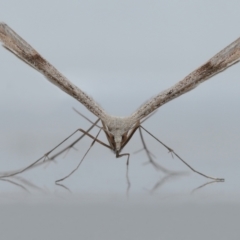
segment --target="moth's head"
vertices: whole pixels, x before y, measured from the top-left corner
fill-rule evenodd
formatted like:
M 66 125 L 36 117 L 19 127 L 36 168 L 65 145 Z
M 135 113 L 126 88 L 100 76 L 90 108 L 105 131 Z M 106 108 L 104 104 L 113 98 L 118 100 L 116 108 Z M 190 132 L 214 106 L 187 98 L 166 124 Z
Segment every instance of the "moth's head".
M 115 147 L 114 147 L 117 152 L 119 152 L 121 150 L 123 143 L 125 139 L 123 138 L 125 138 L 125 134 L 119 133 L 117 129 L 115 132 L 116 133 L 111 136 L 113 136 L 114 142 Z
M 106 133 L 109 143 L 114 151 L 117 152 L 119 152 L 125 145 L 126 141 L 128 138 L 128 134 L 130 129 L 132 129 L 132 125 L 130 120 L 129 118 L 117 117 L 111 117 L 111 119 L 109 119 L 109 121 L 104 122 L 104 125 L 106 129 L 105 133 Z

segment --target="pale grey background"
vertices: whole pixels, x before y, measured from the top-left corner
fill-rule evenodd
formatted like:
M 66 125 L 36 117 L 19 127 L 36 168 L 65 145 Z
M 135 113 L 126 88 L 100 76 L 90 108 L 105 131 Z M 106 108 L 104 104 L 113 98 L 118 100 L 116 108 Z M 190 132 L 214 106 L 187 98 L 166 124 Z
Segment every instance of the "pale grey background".
M 240 134 L 239 122 L 240 64 L 237 64 L 189 93 L 165 105 L 150 119 L 143 125 L 150 131 L 171 147 L 197 169 L 211 175 L 227 178 L 225 183 L 211 184 L 192 194 L 193 189 L 205 183 L 206 179 L 192 173 L 185 177 L 162 179 L 166 176 L 149 165 L 143 166 L 147 159 L 144 153 L 132 154 L 130 162 L 129 174 L 131 185 L 128 198 L 126 197 L 125 158 L 116 159 L 110 151 L 96 144 L 78 171 L 64 183 L 74 194 L 69 194 L 65 189 L 55 186 L 53 181 L 66 175 L 76 166 L 91 142 L 87 139 L 78 145 L 78 152 L 73 151 L 63 159 L 59 158 L 56 164 L 33 170 L 21 175 L 21 179 L 11 179 L 17 183 L 21 183 L 31 194 L 27 194 L 24 189 L 8 182 L 0 181 L 1 235 L 6 239 L 63 239 L 69 238 L 98 239 L 239 239 L 239 223 L 240 150 L 239 146 Z M 92 96 L 110 114 L 123 116 L 131 114 L 145 101 L 180 80 L 223 48 L 240 36 L 240 1 L 138 1 L 61 1 L 0 0 L 0 20 L 7 23 L 75 84 Z M 80 127 L 85 129 L 90 125 L 72 110 L 73 106 L 94 121 L 95 117 L 80 104 L 50 83 L 41 75 L 4 49 L 0 47 L 0 112 L 0 170 L 5 171 L 25 166 L 39 157 L 76 129 Z M 161 165 L 176 171 L 189 170 L 177 160 L 173 158 L 156 142 L 146 135 L 147 143 Z M 124 151 L 132 153 L 142 147 L 137 133 Z M 161 179 L 163 185 L 152 194 L 148 193 Z

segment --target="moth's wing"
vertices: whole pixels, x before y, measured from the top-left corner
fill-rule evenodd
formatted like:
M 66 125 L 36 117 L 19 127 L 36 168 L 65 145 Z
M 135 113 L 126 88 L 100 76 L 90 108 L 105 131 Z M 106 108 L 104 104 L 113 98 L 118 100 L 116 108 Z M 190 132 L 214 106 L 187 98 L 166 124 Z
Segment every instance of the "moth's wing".
M 99 118 L 104 119 L 105 115 L 104 111 L 94 100 L 72 83 L 55 68 L 47 61 L 34 49 L 5 23 L 0 23 L 0 40 L 3 44 L 3 46 L 12 52 L 18 57 L 40 72 L 51 82 L 57 86 L 65 92 L 70 95 L 76 99 L 80 102 Z
M 191 73 L 182 80 L 170 88 L 160 93 L 155 97 L 151 99 L 141 106 L 136 112 L 131 115 L 131 118 L 135 121 L 139 120 L 147 116 L 155 110 L 164 104 L 195 88 L 196 86 L 220 72 L 225 70 L 232 65 L 236 63 L 240 60 L 240 37 L 238 39 L 225 48 L 213 57 L 203 65 Z

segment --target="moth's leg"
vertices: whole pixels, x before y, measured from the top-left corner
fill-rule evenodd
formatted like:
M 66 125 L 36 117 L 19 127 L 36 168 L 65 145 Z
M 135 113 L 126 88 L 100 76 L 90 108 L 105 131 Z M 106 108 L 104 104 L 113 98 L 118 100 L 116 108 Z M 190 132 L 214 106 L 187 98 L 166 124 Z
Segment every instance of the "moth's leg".
M 224 179 L 222 178 L 217 178 L 206 175 L 198 171 L 193 168 L 185 161 L 176 153 L 175 152 L 175 151 L 166 145 L 158 139 L 143 127 L 141 125 L 139 129 L 141 128 L 156 140 L 166 148 L 181 161 L 189 168 L 194 172 L 204 177 L 217 181 L 224 181 Z
M 66 151 L 66 155 L 68 153 L 71 148 L 75 148 L 73 147 L 86 135 L 84 134 L 82 135 L 72 143 L 65 148 L 60 151 L 52 156 L 51 156 L 50 160 L 52 160 Z M 85 132 L 89 132 L 92 128 L 96 126 L 97 127 L 101 129 L 103 128 L 101 127 L 92 121 L 80 112 L 74 108 L 73 109 L 74 111 L 83 118 L 92 124 L 92 126 Z
M 53 161 L 57 156 L 69 149 L 70 149 L 71 146 L 73 146 L 85 136 L 85 134 L 82 134 L 80 137 L 67 147 L 62 150 L 54 155 L 50 157 L 48 155 L 58 147 L 64 142 L 67 140 L 77 132 L 75 130 L 75 132 L 65 139 L 62 142 L 52 149 L 47 153 L 46 153 L 40 158 L 25 168 L 23 169 L 12 171 L 14 172 L 2 173 L 0 174 L 0 178 L 3 177 L 8 177 L 13 176 L 17 174 L 25 171 L 31 168 L 40 166 L 41 165 L 46 161 Z M 89 132 L 94 126 L 94 123 L 93 125 L 85 132 Z M 98 119 L 95 124 L 99 121 Z M 46 155 L 48 159 L 46 160 Z M 11 174 L 15 173 L 14 174 L 14 175 Z M 44 161 L 41 161 L 42 160 Z
M 153 160 L 152 155 L 153 155 L 149 150 L 147 147 L 147 146 L 143 137 L 142 131 L 141 130 L 142 126 L 140 124 L 139 129 L 140 137 L 143 145 L 143 149 L 144 149 L 148 157 L 149 161 L 149 163 L 151 163 L 156 169 L 160 170 L 165 173 L 170 174 L 174 173 L 173 172 L 161 166 Z
M 164 147 L 168 149 L 169 153 L 171 153 L 171 154 L 173 158 L 173 153 L 174 153 L 173 149 L 172 149 L 166 145 L 161 141 L 158 139 L 148 131 L 141 125 L 140 127 L 151 136 L 156 140 L 161 143 Z
M 139 125 L 136 125 L 131 131 L 125 140 L 122 144 L 120 152 L 122 149 L 123 149 L 130 140 L 136 131 L 139 127 Z M 129 153 L 119 154 L 119 152 L 116 153 L 116 158 L 119 158 L 123 156 L 128 156 L 127 159 L 126 165 L 128 166 L 129 164 L 130 155 Z
M 62 181 L 71 176 L 79 167 L 83 161 L 90 150 L 94 144 L 97 140 L 97 138 L 99 135 L 102 129 L 100 129 L 98 133 L 94 139 L 90 146 L 80 161 L 76 168 L 69 173 L 69 174 L 64 177 L 60 179 L 55 181 L 55 184 L 57 184 Z
M 34 162 L 26 167 L 22 169 L 10 172 L 4 173 L 3 172 L 1 176 L 0 174 L 0 178 L 9 177 L 19 174 L 25 171 L 30 169 L 36 165 L 37 166 L 42 165 L 41 160 L 45 161 L 47 157 L 49 161 L 50 160 L 52 159 L 47 156 L 50 154 L 57 148 L 71 137 L 79 131 L 83 133 L 84 136 L 86 136 L 86 135 L 93 139 L 95 138 L 87 132 L 91 130 L 91 128 L 90 127 L 87 131 L 81 130 L 83 129 L 78 129 L 75 131 L 65 139 L 52 149 Z M 97 142 L 111 149 L 111 147 L 101 141 L 97 139 L 96 140 Z M 101 119 L 99 119 L 94 123 L 96 124 Z M 92 128 L 94 126 L 93 124 Z
M 85 136 L 89 136 L 89 137 L 94 139 L 94 137 L 88 133 L 97 123 L 100 119 L 99 119 L 86 131 L 80 128 L 81 129 L 78 129 L 65 139 L 61 142 L 55 147 L 45 154 L 46 157 L 50 160 L 54 159 L 55 158 L 59 155 L 72 147 L 78 142 Z M 49 159 L 49 154 L 50 154 L 57 148 L 67 140 L 79 131 L 83 133 L 80 137 L 71 144 L 59 152 L 57 153 Z M 104 145 L 104 144 L 101 140 L 100 142 L 98 139 L 96 141 L 103 145 Z M 109 146 L 105 144 L 105 146 L 108 147 L 109 147 Z
M 61 145 L 63 143 L 66 141 L 75 134 L 78 130 L 75 131 L 75 132 L 70 135 L 60 143 L 48 152 L 44 154 L 44 155 L 28 166 L 23 169 L 13 171 L 6 173 L 1 173 L 0 178 L 6 177 L 10 177 L 21 173 L 27 170 L 28 170 L 33 167 L 41 165 L 46 159 L 47 157 L 49 161 L 50 160 L 54 160 L 54 158 L 49 158 L 48 155 Z M 99 119 L 86 131 L 89 132 L 100 119 Z M 85 135 L 84 133 L 80 138 L 84 137 Z M 54 157 L 56 157 L 55 154 Z M 43 160 L 43 162 L 40 161 Z M 57 154 L 58 155 L 61 153 Z
M 127 187 L 128 185 L 127 190 L 127 195 L 128 195 L 130 187 L 131 187 L 131 184 L 129 178 L 129 164 L 130 154 L 128 153 L 119 154 L 119 152 L 116 153 L 116 158 L 121 158 L 119 157 L 127 156 L 126 167 L 126 175 Z M 122 150 L 130 140 L 139 126 L 137 123 L 136 126 L 132 129 L 127 137 L 123 143 L 121 147 Z
M 127 156 L 126 166 L 127 165 L 128 167 L 129 163 L 130 154 L 128 153 L 119 154 L 117 151 L 116 158 L 120 158 L 124 156 Z
M 110 146 L 106 144 L 100 140 L 99 139 L 95 139 L 95 137 L 88 133 L 94 126 L 93 125 L 86 131 L 82 130 L 84 129 L 79 129 L 77 130 L 83 132 L 83 134 L 77 139 L 72 143 L 62 150 L 49 158 L 48 161 L 54 160 L 54 159 L 65 151 L 69 150 L 72 147 L 78 142 L 85 136 L 87 136 L 93 139 L 97 142 L 105 147 L 106 147 L 112 150 L 111 146 Z M 101 128 L 100 131 L 102 130 Z
M 26 171 L 27 170 L 28 170 L 33 167 L 39 163 L 40 163 L 41 160 L 44 160 L 45 156 L 45 155 L 41 157 L 35 161 L 33 163 L 22 169 L 8 172 L 2 172 L 0 176 L 0 178 L 2 178 L 11 177 Z
M 122 144 L 121 149 L 122 150 L 131 139 L 136 131 L 139 127 L 138 123 L 130 132 L 126 139 L 125 140 Z
M 86 120 L 92 124 L 94 124 L 94 122 L 92 121 L 80 112 L 73 107 L 73 110 L 79 115 Z M 95 126 L 101 129 L 104 129 L 100 126 L 97 125 L 97 124 Z
M 53 155 L 54 156 L 49 157 L 49 160 L 53 160 L 60 155 L 65 152 L 68 152 L 71 148 L 75 148 L 73 147 L 87 134 L 83 133 L 82 135 L 69 145 L 60 151 Z M 87 133 L 95 126 L 93 122 L 93 125 L 86 131 Z
M 116 158 L 120 158 L 124 156 L 127 156 L 126 167 L 126 173 L 127 189 L 127 195 L 129 192 L 129 188 L 130 190 L 131 184 L 129 178 L 129 164 L 130 154 L 128 153 L 119 154 L 117 151 L 116 156 Z

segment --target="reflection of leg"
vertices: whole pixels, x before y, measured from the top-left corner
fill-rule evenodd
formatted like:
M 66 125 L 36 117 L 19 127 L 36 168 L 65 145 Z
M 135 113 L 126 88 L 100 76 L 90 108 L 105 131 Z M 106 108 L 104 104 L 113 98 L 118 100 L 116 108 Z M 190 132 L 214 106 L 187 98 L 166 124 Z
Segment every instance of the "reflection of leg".
M 171 173 L 162 178 L 158 181 L 155 184 L 152 188 L 153 189 L 149 190 L 150 193 L 154 193 L 157 189 L 159 189 L 165 184 L 171 180 L 175 179 L 173 178 L 177 179 L 181 177 L 186 175 L 186 173 L 184 172 L 177 172 L 175 173 Z
M 97 138 L 99 135 L 101 131 L 101 128 L 91 144 L 86 153 L 85 153 L 83 157 L 75 169 L 66 176 L 60 179 L 55 181 L 56 184 L 59 182 L 64 180 L 72 175 L 79 167 L 90 150 L 94 144 L 97 140 Z
M 214 180 L 209 182 L 208 182 L 199 186 L 198 187 L 193 189 L 191 192 L 191 194 L 193 194 L 200 189 L 205 187 L 210 184 L 222 182 L 224 181 L 220 181 Z
M 168 149 L 170 153 L 174 155 L 181 161 L 189 168 L 194 172 L 207 178 L 212 179 L 218 181 L 224 181 L 224 179 L 222 178 L 217 178 L 206 175 L 198 171 L 193 168 L 186 162 L 173 150 L 158 139 L 143 127 L 141 125 L 139 129 L 141 128 L 156 140 L 160 143 L 166 148 Z
M 55 182 L 56 185 L 60 187 L 61 187 L 66 190 L 70 193 L 72 193 L 70 189 L 64 185 L 59 183 L 57 183 Z
M 157 169 L 158 169 L 165 173 L 171 173 L 171 171 L 170 171 L 156 163 L 153 159 L 152 156 L 153 155 L 149 150 L 147 147 L 147 146 L 143 137 L 143 135 L 141 129 L 142 128 L 140 124 L 139 129 L 140 137 L 143 145 L 143 149 L 144 149 L 146 153 L 150 163 Z
M 8 179 L 0 179 L 0 181 L 3 181 L 11 183 L 11 184 L 19 187 L 29 193 L 30 193 L 28 189 L 26 188 L 21 184 L 20 184 Z
M 131 183 L 129 177 L 129 169 L 127 164 L 126 167 L 126 175 L 127 187 L 127 191 L 126 189 L 127 196 L 129 194 L 130 186 L 131 188 Z

